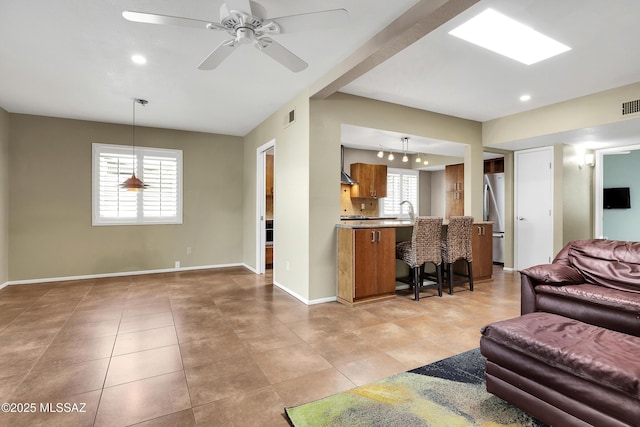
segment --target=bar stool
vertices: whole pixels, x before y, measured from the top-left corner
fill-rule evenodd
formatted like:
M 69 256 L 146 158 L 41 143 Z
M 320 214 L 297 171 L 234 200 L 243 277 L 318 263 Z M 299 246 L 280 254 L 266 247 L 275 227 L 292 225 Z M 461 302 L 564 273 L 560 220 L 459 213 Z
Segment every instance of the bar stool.
M 470 291 L 473 291 L 472 254 L 472 246 L 471 239 L 473 227 L 473 217 L 469 216 L 453 216 L 449 218 L 446 239 L 442 243 L 441 252 L 442 250 L 442 261 L 445 265 L 445 273 L 447 273 L 449 284 L 449 294 L 453 294 L 453 285 L 469 282 Z M 458 274 L 462 276 L 466 279 L 455 282 L 454 277 L 453 264 L 460 259 L 466 260 L 467 274 Z
M 443 219 L 440 217 L 432 217 L 420 216 L 415 218 L 413 228 L 411 241 L 398 242 L 396 245 L 396 258 L 408 264 L 411 269 L 410 282 L 413 286 L 415 295 L 414 300 L 419 301 L 420 287 L 428 288 L 426 287 L 436 286 L 438 290 L 438 296 L 442 297 L 442 268 L 441 245 L 441 231 Z M 432 284 L 425 285 L 421 273 L 421 269 L 426 262 L 436 265 L 437 282 Z

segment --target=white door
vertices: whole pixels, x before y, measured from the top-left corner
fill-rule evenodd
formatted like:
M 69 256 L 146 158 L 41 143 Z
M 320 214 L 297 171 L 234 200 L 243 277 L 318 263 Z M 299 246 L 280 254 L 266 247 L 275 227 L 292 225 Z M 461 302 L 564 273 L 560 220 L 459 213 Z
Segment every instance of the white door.
M 515 205 L 514 209 L 515 223 L 515 252 L 516 269 L 520 270 L 534 265 L 549 263 L 553 257 L 553 152 L 551 146 L 546 148 L 520 151 L 515 153 Z

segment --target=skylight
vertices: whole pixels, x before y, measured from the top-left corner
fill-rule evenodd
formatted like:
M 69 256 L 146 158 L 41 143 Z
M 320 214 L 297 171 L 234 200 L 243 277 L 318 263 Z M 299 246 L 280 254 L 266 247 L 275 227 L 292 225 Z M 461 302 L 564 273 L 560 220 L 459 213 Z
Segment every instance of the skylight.
M 530 65 L 567 51 L 571 48 L 512 19 L 494 10 L 489 8 L 448 33 L 452 35 L 515 60 L 525 64 Z

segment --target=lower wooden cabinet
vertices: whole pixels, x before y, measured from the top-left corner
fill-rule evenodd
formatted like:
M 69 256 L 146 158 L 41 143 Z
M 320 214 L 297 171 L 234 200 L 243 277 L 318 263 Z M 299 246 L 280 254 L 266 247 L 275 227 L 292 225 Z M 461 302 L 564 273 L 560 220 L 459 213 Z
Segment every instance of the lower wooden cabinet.
M 265 263 L 268 267 L 269 266 L 273 264 L 273 246 L 266 246 L 265 249 Z
M 472 243 L 473 269 L 473 279 L 478 281 L 491 279 L 493 270 L 493 237 L 492 224 L 474 224 L 473 230 Z
M 493 270 L 493 239 L 492 224 L 479 223 L 473 225 L 472 241 L 472 252 L 473 262 L 472 264 L 474 281 L 482 281 L 491 279 Z M 466 273 L 466 264 L 463 260 L 455 263 L 455 270 L 459 272 Z
M 360 229 L 338 228 L 338 301 L 348 304 L 353 304 L 386 298 L 395 297 L 395 228 Z

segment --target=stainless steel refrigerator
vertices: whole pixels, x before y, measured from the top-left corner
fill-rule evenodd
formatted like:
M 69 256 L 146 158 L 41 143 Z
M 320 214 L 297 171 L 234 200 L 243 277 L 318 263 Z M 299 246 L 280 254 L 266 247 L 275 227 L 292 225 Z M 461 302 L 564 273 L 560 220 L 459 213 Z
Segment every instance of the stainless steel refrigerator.
M 484 220 L 493 222 L 493 262 L 498 263 L 504 263 L 504 232 L 505 228 L 504 221 L 504 201 L 505 197 L 504 190 L 504 173 L 484 174 Z

